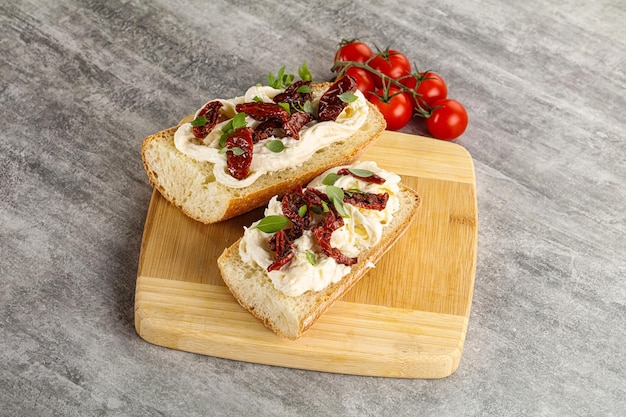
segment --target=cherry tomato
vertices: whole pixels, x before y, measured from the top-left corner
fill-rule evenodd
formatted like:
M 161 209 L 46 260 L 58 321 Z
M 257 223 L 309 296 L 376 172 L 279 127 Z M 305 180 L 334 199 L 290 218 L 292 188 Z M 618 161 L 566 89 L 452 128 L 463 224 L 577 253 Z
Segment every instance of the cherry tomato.
M 449 140 L 455 139 L 461 135 L 465 130 L 468 124 L 468 115 L 466 110 L 462 104 L 455 100 L 449 99 L 434 101 L 432 115 L 426 119 L 427 130 L 436 138 L 440 139 Z
M 345 74 L 352 76 L 356 81 L 358 89 L 365 94 L 366 98 L 370 94 L 375 90 L 375 84 L 371 73 L 363 68 L 353 67 L 349 67 Z
M 432 106 L 435 101 L 447 98 L 447 86 L 443 79 L 436 73 L 429 71 L 425 73 L 423 72 L 419 74 L 419 86 L 415 89 L 418 79 L 413 76 L 402 79 L 401 82 L 407 87 L 416 91 L 416 92 L 422 96 L 418 99 L 419 107 L 427 109 Z M 417 103 L 415 108 L 418 108 Z
M 393 79 L 398 79 L 411 73 L 411 63 L 405 55 L 396 50 L 390 49 L 389 50 L 381 52 L 370 61 L 370 66 L 374 69 Z M 378 86 L 382 85 L 381 77 L 374 76 L 374 80 Z
M 405 126 L 410 120 L 413 114 L 413 104 L 412 99 L 409 94 L 401 92 L 396 88 L 389 88 L 388 95 L 389 99 L 385 101 L 380 97 L 384 97 L 384 89 L 379 89 L 369 97 L 369 101 L 374 104 L 383 115 L 387 123 L 387 130 L 398 130 Z
M 366 61 L 374 55 L 370 47 L 366 44 L 362 42 L 358 41 L 345 41 L 341 43 L 339 48 L 336 52 L 334 58 L 334 62 L 341 61 L 353 61 L 362 63 Z

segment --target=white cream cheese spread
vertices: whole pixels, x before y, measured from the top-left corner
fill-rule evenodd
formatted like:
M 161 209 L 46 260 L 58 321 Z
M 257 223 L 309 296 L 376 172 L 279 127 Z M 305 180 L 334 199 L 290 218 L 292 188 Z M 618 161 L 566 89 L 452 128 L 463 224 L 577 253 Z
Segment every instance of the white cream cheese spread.
M 351 175 L 341 175 L 333 185 L 344 190 L 359 190 L 363 192 L 378 194 L 388 193 L 389 197 L 383 210 L 360 208 L 347 203 L 343 206 L 348 216 L 343 218 L 344 225 L 333 232 L 331 236 L 331 246 L 338 249 L 345 255 L 351 257 L 358 257 L 360 252 L 377 244 L 381 239 L 384 227 L 392 221 L 394 214 L 399 208 L 399 201 L 398 197 L 400 177 L 393 173 L 379 168 L 375 162 L 367 161 L 354 164 L 351 168 L 367 170 L 385 179 L 384 184 L 376 184 L 359 179 Z M 305 230 L 302 236 L 294 240 L 296 252 L 294 258 L 281 268 L 267 273 L 275 288 L 289 296 L 297 296 L 309 291 L 319 291 L 340 280 L 351 271 L 351 267 L 337 262 L 334 258 L 324 255 L 310 230 Z M 246 263 L 255 263 L 265 270 L 274 260 L 274 253 L 270 250 L 268 241 L 273 234 L 264 232 L 255 227 L 261 221 L 257 221 L 246 229 L 238 250 L 242 259 Z M 342 167 L 336 167 L 327 171 L 312 181 L 308 186 L 325 192 L 327 186 L 322 182 L 329 173 L 337 173 Z M 283 214 L 281 202 L 274 196 L 265 211 L 265 216 Z M 314 254 L 315 262 L 311 262 L 310 254 Z
M 273 102 L 273 98 L 284 90 L 277 89 L 267 86 L 253 86 L 242 96 L 227 100 L 219 99 L 223 106 L 220 110 L 222 116 L 229 119 L 221 122 L 203 139 L 198 139 L 194 135 L 191 123 L 184 123 L 176 131 L 174 137 L 175 146 L 181 152 L 199 161 L 213 162 L 216 181 L 231 188 L 241 188 L 249 186 L 264 174 L 301 165 L 317 151 L 339 140 L 349 137 L 361 127 L 367 118 L 368 110 L 367 101 L 359 89 L 354 93 L 358 99 L 349 103 L 335 121 L 310 122 L 299 131 L 300 140 L 289 137 L 280 138 L 285 148 L 279 153 L 273 152 L 265 146 L 265 140 L 254 145 L 252 162 L 250 168 L 250 173 L 246 178 L 239 180 L 231 176 L 228 171 L 226 153 L 220 153 L 219 141 L 222 134 L 222 129 L 236 113 L 235 108 L 237 104 L 256 101 Z M 313 92 L 312 105 L 317 109 L 322 92 Z M 246 125 L 254 128 L 260 123 L 246 115 Z M 273 140 L 278 138 L 271 136 L 266 140 Z

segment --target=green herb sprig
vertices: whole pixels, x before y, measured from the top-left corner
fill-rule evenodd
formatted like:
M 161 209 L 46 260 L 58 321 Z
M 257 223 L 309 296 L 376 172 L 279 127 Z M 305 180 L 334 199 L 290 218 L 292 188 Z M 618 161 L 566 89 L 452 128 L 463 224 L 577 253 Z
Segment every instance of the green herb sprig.
M 294 74 L 285 73 L 287 67 L 283 66 L 278 70 L 276 74 L 270 72 L 267 77 L 267 82 L 268 86 L 278 89 L 282 89 L 287 87 L 293 83 L 296 77 Z M 298 76 L 304 81 L 312 81 L 312 76 L 308 67 L 305 60 L 302 65 L 298 69 Z M 298 92 L 304 92 L 303 90 Z
M 228 138 L 236 129 L 241 128 L 246 126 L 245 113 L 241 112 L 242 113 L 238 113 L 223 126 L 222 130 L 222 134 L 220 138 L 219 143 L 220 148 L 224 147 Z
M 292 84 L 295 78 L 294 74 L 285 74 L 286 66 L 282 66 L 278 71 L 275 76 L 271 71 L 268 75 L 267 80 L 268 85 L 274 88 L 279 89 L 287 87 Z

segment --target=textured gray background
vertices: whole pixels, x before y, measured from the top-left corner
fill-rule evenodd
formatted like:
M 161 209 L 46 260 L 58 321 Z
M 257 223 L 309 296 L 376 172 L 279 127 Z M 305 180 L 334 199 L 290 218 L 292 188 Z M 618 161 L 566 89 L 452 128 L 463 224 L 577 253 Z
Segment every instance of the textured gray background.
M 0 4 L 0 238 L 0 416 L 203 416 L 207 415 L 396 416 L 625 416 L 626 377 L 625 338 L 626 316 L 626 114 L 626 3 L 622 0 L 551 2 L 547 1 L 385 2 L 323 1 L 319 2 L 173 1 L 1 1 Z M 478 188 L 479 246 L 473 307 L 461 367 L 451 377 L 434 381 L 383 379 L 320 373 L 241 363 L 151 346 L 136 335 L 133 325 L 133 296 L 142 229 L 151 192 L 139 157 L 142 138 L 173 123 L 211 98 L 235 96 L 284 64 L 293 72 L 305 59 L 317 80 L 329 79 L 333 52 L 340 39 L 353 37 L 404 51 L 423 69 L 437 69 L 448 82 L 451 96 L 466 104 L 471 117 L 469 129 L 458 141 L 474 158 Z M 425 133 L 421 123 L 412 123 L 404 132 Z

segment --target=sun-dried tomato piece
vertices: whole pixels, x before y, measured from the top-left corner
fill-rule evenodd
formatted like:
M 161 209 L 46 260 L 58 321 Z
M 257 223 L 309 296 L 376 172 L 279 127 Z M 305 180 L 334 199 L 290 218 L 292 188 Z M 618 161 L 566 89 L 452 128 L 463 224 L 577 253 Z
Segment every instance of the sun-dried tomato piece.
M 309 86 L 310 88 L 311 81 L 298 80 L 294 82 L 281 93 L 275 96 L 273 100 L 276 103 L 288 103 L 290 106 L 292 112 L 296 112 L 302 109 L 306 101 L 310 101 L 312 96 L 311 92 L 298 92 L 298 88 L 299 89 L 304 86 Z
M 337 213 L 337 212 L 332 205 L 331 209 L 328 214 L 323 223 L 324 227 L 328 229 L 332 232 L 338 229 L 344 225 L 344 221 L 342 216 Z
M 339 170 L 338 170 L 337 174 L 340 175 L 350 175 L 358 179 L 362 180 L 366 182 L 378 184 L 383 184 L 386 180 L 382 177 L 381 177 L 376 174 L 372 173 L 372 175 L 368 176 L 360 176 L 355 174 L 347 168 L 343 168 Z
M 313 119 L 313 117 L 310 113 L 304 112 L 293 112 L 289 117 L 287 121 L 283 124 L 283 128 L 286 134 L 297 140 L 300 140 L 299 132 L 303 127 Z
M 219 101 L 211 101 L 204 105 L 199 111 L 196 118 L 200 117 L 204 117 L 208 120 L 204 125 L 200 126 L 191 126 L 195 137 L 202 139 L 206 137 L 217 124 L 221 115 L 220 110 L 224 105 Z
M 288 238 L 284 230 L 280 230 L 272 236 L 270 243 L 275 253 L 275 260 L 267 268 L 268 272 L 282 268 L 286 264 L 295 257 L 295 248 L 292 242 Z
M 281 206 L 283 213 L 296 227 L 307 230 L 310 228 L 310 217 L 308 213 L 308 205 L 301 186 L 296 186 L 283 196 L 281 203 Z M 300 216 L 299 211 L 302 206 L 306 207 L 304 214 L 304 216 Z
M 304 234 L 304 230 L 303 230 L 298 227 L 294 226 L 294 227 L 288 229 L 284 229 L 287 236 L 287 240 L 288 238 L 290 242 L 293 242 Z
M 304 230 L 311 230 L 313 236 L 325 255 L 334 259 L 338 263 L 346 265 L 353 265 L 358 261 L 358 257 L 349 257 L 345 255 L 337 248 L 332 247 L 331 242 L 332 233 L 344 225 L 344 221 L 333 206 L 329 205 L 329 210 L 323 214 L 318 224 L 314 225 L 310 214 L 311 207 L 321 207 L 324 203 L 329 204 L 328 195 L 314 188 L 308 188 L 304 190 L 298 184 L 281 197 L 281 206 L 283 214 L 289 219 L 294 226 L 289 229 L 283 229 L 273 235 L 269 240 L 269 249 L 276 253 L 274 262 L 268 266 L 268 271 L 280 269 L 295 257 L 295 248 L 294 241 L 303 235 Z M 367 197 L 356 197 L 356 203 L 360 205 L 362 199 L 368 206 L 373 206 L 388 198 L 388 194 L 382 195 L 368 193 L 354 193 L 363 195 Z M 302 206 L 307 207 L 304 216 L 300 216 Z
M 303 234 L 303 230 L 297 227 L 294 227 L 286 229 L 281 229 L 285 234 L 286 239 L 293 243 L 296 239 L 300 238 Z M 277 250 L 276 241 L 277 237 L 275 233 L 270 238 L 268 242 L 270 250 L 275 252 Z
M 374 210 L 384 210 L 389 197 L 388 193 L 379 194 L 363 192 L 352 192 L 344 194 L 343 202 L 359 207 Z
M 348 257 L 345 255 L 338 249 L 331 246 L 331 238 L 333 231 L 344 225 L 342 218 L 336 214 L 331 210 L 325 220 L 317 225 L 312 229 L 312 233 L 323 252 L 326 256 L 331 257 L 338 263 L 346 265 L 354 265 L 359 259 L 355 257 Z
M 323 201 L 327 203 L 330 202 L 326 194 L 314 188 L 308 188 L 303 192 L 309 206 L 316 206 L 320 207 Z
M 252 161 L 253 151 L 253 138 L 252 140 L 253 129 L 249 127 L 241 127 L 243 128 L 236 129 L 228 138 L 225 145 L 227 149 L 226 155 L 227 159 L 227 167 L 231 176 L 239 180 L 247 178 L 250 172 L 250 166 Z
M 335 121 L 339 115 L 347 105 L 339 96 L 344 93 L 348 92 L 355 93 L 357 86 L 355 79 L 345 74 L 344 76 L 336 80 L 322 96 L 319 101 L 318 114 L 318 120 L 323 121 Z
M 282 124 L 276 120 L 269 120 L 259 124 L 255 129 L 253 135 L 253 143 L 257 143 L 262 140 L 266 139 L 273 135 L 275 129 L 282 128 Z
M 328 210 L 324 208 L 324 205 L 328 206 L 330 203 L 328 196 L 324 193 L 314 188 L 308 188 L 304 190 L 304 195 L 308 206 L 310 210 L 317 214 L 321 214 Z
M 244 103 L 236 104 L 236 112 L 242 112 L 256 120 L 262 122 L 273 119 L 277 119 L 283 124 L 289 119 L 289 113 L 282 107 L 276 103 L 262 102 L 248 102 Z

